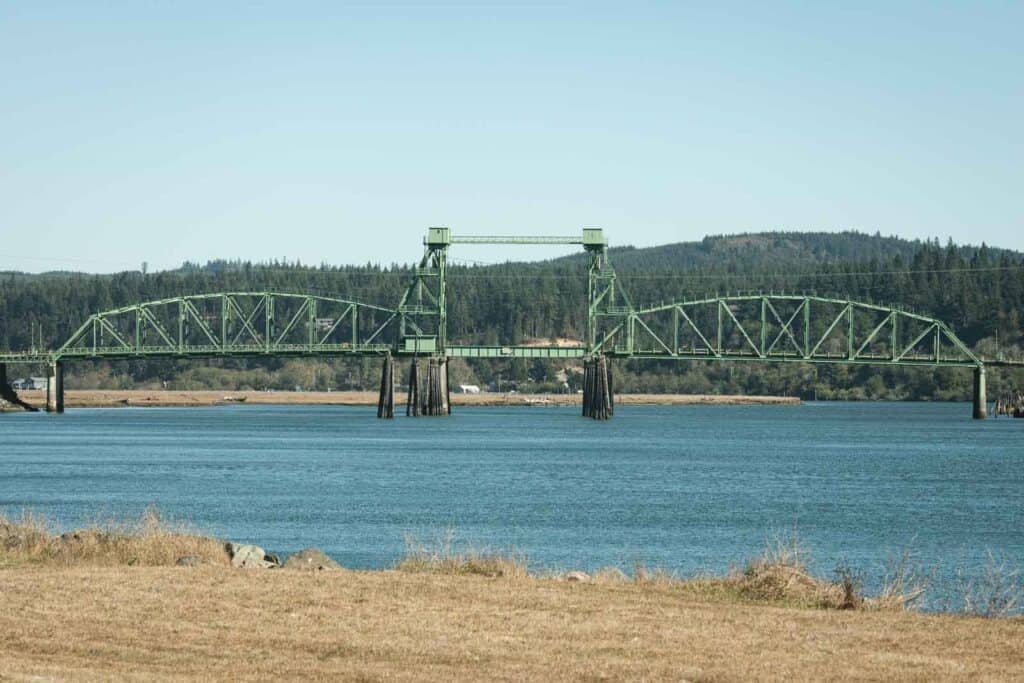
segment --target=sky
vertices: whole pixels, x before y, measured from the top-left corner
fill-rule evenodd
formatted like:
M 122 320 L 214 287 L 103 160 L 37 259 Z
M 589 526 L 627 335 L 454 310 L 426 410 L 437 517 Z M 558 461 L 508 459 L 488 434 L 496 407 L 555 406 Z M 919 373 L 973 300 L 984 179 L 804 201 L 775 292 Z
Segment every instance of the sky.
M 150 271 L 218 258 L 340 264 L 403 263 L 419 258 L 427 226 L 448 225 L 455 234 L 578 234 L 583 227 L 602 227 L 612 244 L 644 246 L 701 239 L 704 235 L 769 230 L 852 230 L 1024 249 L 1024 2 L 1007 2 L 687 3 L 406 4 L 173 2 L 4 2 L 0 9 L 0 269 L 115 271 L 149 265 Z M 453 247 L 452 258 L 490 262 L 555 255 L 551 248 Z

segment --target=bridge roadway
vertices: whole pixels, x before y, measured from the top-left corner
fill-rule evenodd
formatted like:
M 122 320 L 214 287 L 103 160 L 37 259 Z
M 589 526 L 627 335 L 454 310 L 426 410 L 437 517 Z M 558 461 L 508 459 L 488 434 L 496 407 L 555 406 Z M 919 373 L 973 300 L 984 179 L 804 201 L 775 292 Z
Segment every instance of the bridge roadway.
M 412 273 L 397 308 L 391 308 L 339 298 L 287 292 L 223 292 L 191 295 L 129 305 L 92 314 L 58 349 L 0 352 L 0 376 L 5 377 L 7 364 L 46 365 L 49 382 L 48 410 L 63 411 L 63 363 L 75 360 L 115 360 L 298 357 L 375 357 L 383 359 L 380 416 L 387 417 L 392 403 L 394 358 L 432 359 L 412 370 L 418 372 L 428 365 L 423 414 L 445 414 L 447 403 L 447 358 L 508 359 L 583 359 L 585 367 L 584 412 L 596 417 L 611 416 L 614 400 L 608 359 L 798 363 L 972 368 L 975 376 L 974 417 L 986 414 L 985 367 L 1024 367 L 1023 361 L 979 358 L 940 320 L 896 307 L 800 294 L 729 295 L 636 308 L 616 278 L 601 229 L 584 229 L 581 236 L 505 237 L 453 236 L 448 228 L 430 228 L 424 241 L 424 256 Z M 581 244 L 589 257 L 586 337 L 577 345 L 462 345 L 449 342 L 447 331 L 447 252 L 451 244 Z M 16 397 L 5 381 L 0 384 L 0 394 L 9 400 Z M 411 396 L 408 410 L 417 415 Z

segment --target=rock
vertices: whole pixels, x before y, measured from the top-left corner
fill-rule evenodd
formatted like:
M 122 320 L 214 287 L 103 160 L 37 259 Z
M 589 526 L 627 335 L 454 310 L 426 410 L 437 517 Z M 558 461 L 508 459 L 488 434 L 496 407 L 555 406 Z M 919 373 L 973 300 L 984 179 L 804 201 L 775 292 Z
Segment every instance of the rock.
M 231 563 L 233 567 L 242 568 L 273 568 L 279 566 L 275 556 L 268 556 L 263 549 L 257 546 L 249 544 L 243 544 L 227 543 L 227 550 L 231 558 Z
M 590 582 L 591 578 L 587 573 L 578 570 L 568 572 L 564 575 L 564 579 L 568 582 Z
M 284 563 L 283 568 L 287 569 L 310 570 L 341 569 L 341 565 L 332 559 L 320 550 L 316 548 L 307 548 L 290 556 Z
M 194 555 L 187 555 L 179 558 L 176 563 L 177 566 L 193 567 L 202 565 L 204 563 L 202 558 Z

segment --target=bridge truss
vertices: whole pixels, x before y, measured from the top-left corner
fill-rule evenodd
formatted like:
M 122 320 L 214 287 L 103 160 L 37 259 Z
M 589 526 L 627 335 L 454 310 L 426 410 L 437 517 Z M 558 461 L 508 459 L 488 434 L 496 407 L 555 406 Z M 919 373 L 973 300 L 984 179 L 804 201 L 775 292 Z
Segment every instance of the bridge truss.
M 833 298 L 787 294 L 721 296 L 637 308 L 619 282 L 601 229 L 584 229 L 580 236 L 498 237 L 452 235 L 448 228 L 430 228 L 424 241 L 424 252 L 395 308 L 309 294 L 273 292 L 228 292 L 185 296 L 134 304 L 90 315 L 61 347 L 53 351 L 0 353 L 0 363 L 46 363 L 59 381 L 56 365 L 71 359 L 240 358 L 295 356 L 429 356 L 435 358 L 578 358 L 583 359 L 624 358 L 676 360 L 824 363 L 975 368 L 976 405 L 979 393 L 984 400 L 984 364 L 1008 365 L 979 359 L 943 321 L 896 307 Z M 447 251 L 454 244 L 562 244 L 582 246 L 588 255 L 588 311 L 586 337 L 576 346 L 492 346 L 449 344 L 447 328 Z

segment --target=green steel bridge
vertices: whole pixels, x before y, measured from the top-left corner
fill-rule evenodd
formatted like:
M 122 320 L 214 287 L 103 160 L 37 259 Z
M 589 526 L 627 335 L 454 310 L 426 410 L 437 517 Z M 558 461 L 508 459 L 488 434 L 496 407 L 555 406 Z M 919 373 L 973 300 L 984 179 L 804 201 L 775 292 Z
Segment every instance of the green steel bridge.
M 579 359 L 608 368 L 607 359 L 641 359 L 854 364 L 972 368 L 975 376 L 975 417 L 985 417 L 985 365 L 1018 365 L 1022 363 L 979 359 L 941 320 L 898 308 L 827 297 L 775 293 L 715 297 L 636 307 L 620 284 L 608 255 L 607 242 L 601 229 L 584 229 L 579 236 L 531 237 L 459 236 L 442 227 L 428 229 L 423 258 L 413 270 L 401 299 L 394 308 L 337 298 L 295 293 L 242 291 L 192 295 L 134 304 L 90 315 L 60 347 L 50 351 L 0 352 L 0 388 L 9 399 L 6 364 L 44 363 L 51 381 L 47 407 L 60 413 L 63 407 L 63 363 L 75 360 L 182 359 L 338 356 L 377 356 L 389 363 L 395 358 L 516 358 Z M 587 336 L 576 346 L 503 345 L 499 346 L 461 345 L 447 338 L 447 266 L 449 247 L 458 244 L 566 244 L 582 246 L 589 258 Z M 613 409 L 612 379 L 594 376 L 593 386 L 585 385 L 584 405 L 597 400 L 596 417 L 608 417 Z M 447 364 L 437 363 L 443 370 L 443 402 L 447 411 Z M 382 376 L 382 413 L 387 413 L 385 395 L 389 369 Z

